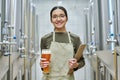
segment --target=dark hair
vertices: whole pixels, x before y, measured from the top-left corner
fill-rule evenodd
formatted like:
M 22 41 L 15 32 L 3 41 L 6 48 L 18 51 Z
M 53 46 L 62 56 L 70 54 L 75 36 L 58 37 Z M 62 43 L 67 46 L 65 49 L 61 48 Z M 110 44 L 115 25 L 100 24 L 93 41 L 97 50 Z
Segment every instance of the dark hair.
M 52 12 L 57 9 L 60 9 L 64 11 L 66 17 L 68 18 L 67 11 L 63 6 L 56 6 L 52 8 L 50 12 L 50 19 L 52 19 Z

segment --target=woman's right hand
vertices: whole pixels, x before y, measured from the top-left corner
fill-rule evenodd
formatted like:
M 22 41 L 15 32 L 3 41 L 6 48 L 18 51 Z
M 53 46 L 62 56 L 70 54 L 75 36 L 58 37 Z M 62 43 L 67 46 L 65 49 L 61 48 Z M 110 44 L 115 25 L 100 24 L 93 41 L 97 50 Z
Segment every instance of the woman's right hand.
M 47 62 L 45 58 L 41 58 L 40 61 L 40 67 L 43 68 L 47 67 L 48 66 L 50 62 L 48 60 Z

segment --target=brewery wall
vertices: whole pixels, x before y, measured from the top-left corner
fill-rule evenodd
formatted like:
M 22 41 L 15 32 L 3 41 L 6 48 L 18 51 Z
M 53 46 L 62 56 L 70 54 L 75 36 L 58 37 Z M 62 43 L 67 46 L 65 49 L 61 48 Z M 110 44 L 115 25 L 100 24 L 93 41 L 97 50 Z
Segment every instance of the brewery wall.
M 120 64 L 120 22 L 119 24 L 120 18 L 120 1 L 118 0 L 64 0 L 13 0 L 0 0 L 0 80 L 41 80 L 42 75 L 42 71 L 39 64 L 40 59 L 41 55 L 40 44 L 40 40 L 43 35 L 50 32 L 54 31 L 53 25 L 51 24 L 50 19 L 50 11 L 53 6 L 58 5 L 64 6 L 67 9 L 68 13 L 68 22 L 66 26 L 67 30 L 74 33 L 79 35 L 81 39 L 82 43 L 86 43 L 86 47 L 83 53 L 83 55 L 85 58 L 85 62 L 86 62 L 85 66 L 74 73 L 75 77 L 76 80 L 120 80 L 120 68 L 119 70 Z
M 0 43 L 0 80 L 37 80 L 35 76 L 36 76 L 35 72 L 36 66 L 36 59 L 38 58 L 39 54 L 39 43 L 38 27 L 37 25 L 38 21 L 35 9 L 35 6 L 33 5 L 31 0 L 0 0 L 0 23 L 1 21 L 0 30 L 0 36 L 1 34 Z

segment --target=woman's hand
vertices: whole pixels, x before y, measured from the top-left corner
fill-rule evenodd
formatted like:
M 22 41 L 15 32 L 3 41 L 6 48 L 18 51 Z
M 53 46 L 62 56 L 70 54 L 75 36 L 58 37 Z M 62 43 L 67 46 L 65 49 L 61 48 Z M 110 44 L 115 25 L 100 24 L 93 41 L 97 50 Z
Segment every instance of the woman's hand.
M 45 58 L 41 58 L 40 61 L 40 67 L 43 68 L 47 67 L 48 66 L 50 62 L 48 60 L 47 62 Z
M 68 60 L 69 68 L 72 69 L 79 67 L 78 66 L 77 59 L 73 58 Z

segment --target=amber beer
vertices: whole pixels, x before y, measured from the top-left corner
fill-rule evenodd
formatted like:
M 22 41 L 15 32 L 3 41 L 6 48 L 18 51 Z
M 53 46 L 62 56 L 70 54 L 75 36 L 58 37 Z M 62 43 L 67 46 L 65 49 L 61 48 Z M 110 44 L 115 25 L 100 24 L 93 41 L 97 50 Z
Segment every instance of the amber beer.
M 41 58 L 45 58 L 46 60 L 43 61 L 49 61 L 50 63 L 51 51 L 48 49 L 43 49 L 42 52 Z M 45 73 L 49 73 L 50 71 L 50 66 L 48 65 L 47 67 L 43 68 L 43 72 Z

